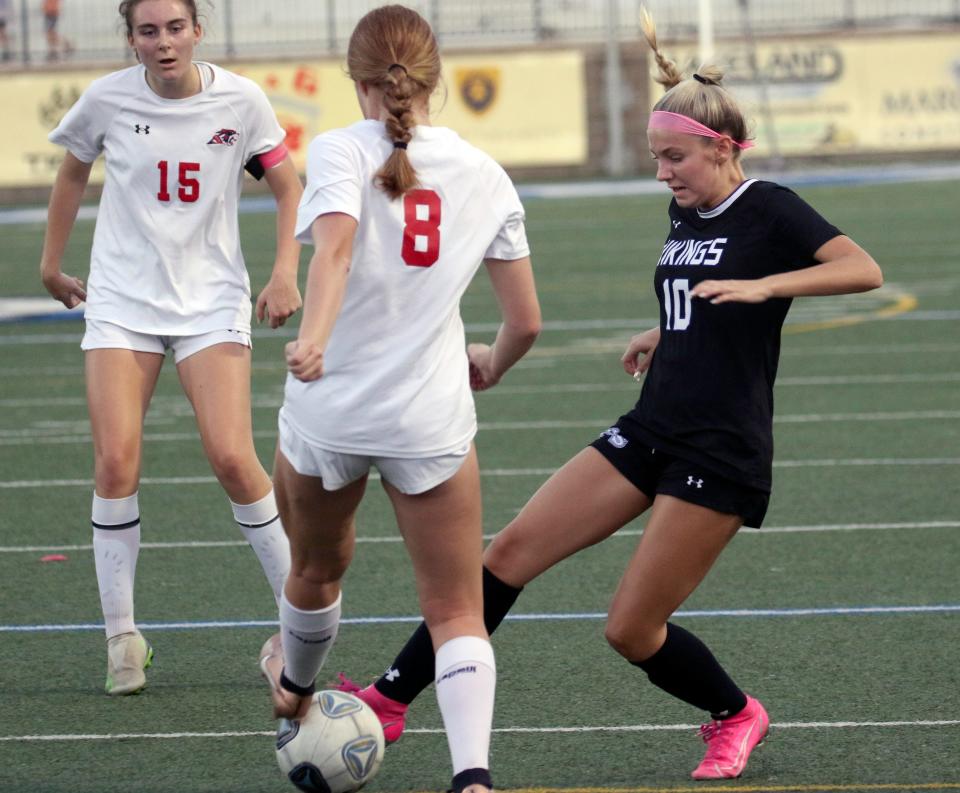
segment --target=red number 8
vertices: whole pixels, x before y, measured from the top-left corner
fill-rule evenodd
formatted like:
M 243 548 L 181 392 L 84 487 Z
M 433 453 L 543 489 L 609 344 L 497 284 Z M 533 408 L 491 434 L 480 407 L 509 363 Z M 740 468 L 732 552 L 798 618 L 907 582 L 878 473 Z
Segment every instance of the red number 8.
M 433 190 L 419 189 L 408 192 L 404 197 L 404 227 L 401 257 L 408 266 L 430 267 L 439 259 L 440 239 L 441 205 L 439 196 Z

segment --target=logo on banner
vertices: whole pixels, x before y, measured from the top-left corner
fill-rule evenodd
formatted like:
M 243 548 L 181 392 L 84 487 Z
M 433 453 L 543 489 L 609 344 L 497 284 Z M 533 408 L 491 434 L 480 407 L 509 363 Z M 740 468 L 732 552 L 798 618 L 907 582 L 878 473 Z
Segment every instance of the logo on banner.
M 501 79 L 501 70 L 497 68 L 481 68 L 477 69 L 457 69 L 455 73 L 458 92 L 468 108 L 478 115 L 485 113 L 493 104 L 497 97 Z

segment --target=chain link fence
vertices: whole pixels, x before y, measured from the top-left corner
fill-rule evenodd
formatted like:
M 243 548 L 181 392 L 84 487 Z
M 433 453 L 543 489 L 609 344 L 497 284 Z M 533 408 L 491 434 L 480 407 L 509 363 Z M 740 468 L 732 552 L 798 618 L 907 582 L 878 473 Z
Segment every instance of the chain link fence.
M 493 48 L 542 44 L 603 42 L 609 35 L 611 14 L 614 34 L 622 41 L 637 39 L 640 0 L 422 0 L 408 3 L 430 20 L 444 49 Z M 214 3 L 199 0 L 207 37 L 199 53 L 210 60 L 229 59 L 336 57 L 343 54 L 353 26 L 364 13 L 383 3 L 370 0 L 218 0 Z M 716 37 L 741 36 L 746 18 L 757 37 L 835 31 L 932 30 L 960 23 L 960 0 L 712 0 L 712 13 Z M 6 22 L 2 67 L 6 69 L 30 68 L 50 62 L 114 65 L 132 62 L 115 0 L 61 0 L 59 18 L 51 19 L 44 14 L 44 0 L 0 0 L 0 15 Z M 665 38 L 680 39 L 696 37 L 699 0 L 645 0 Z

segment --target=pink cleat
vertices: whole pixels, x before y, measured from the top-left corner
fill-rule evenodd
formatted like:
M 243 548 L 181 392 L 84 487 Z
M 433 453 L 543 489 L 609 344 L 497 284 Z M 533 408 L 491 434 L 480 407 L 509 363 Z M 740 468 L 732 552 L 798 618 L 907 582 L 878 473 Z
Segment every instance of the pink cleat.
M 354 694 L 372 708 L 383 726 L 385 744 L 391 744 L 397 741 L 402 735 L 405 725 L 405 715 L 409 706 L 385 696 L 377 690 L 373 684 L 362 689 L 342 673 L 337 673 L 340 680 L 337 690 L 343 691 Z
M 737 778 L 742 774 L 752 750 L 762 743 L 767 734 L 769 726 L 768 715 L 761 703 L 748 695 L 747 704 L 742 711 L 733 716 L 702 725 L 699 733 L 708 747 L 704 759 L 692 773 L 692 777 L 699 780 L 712 779 Z

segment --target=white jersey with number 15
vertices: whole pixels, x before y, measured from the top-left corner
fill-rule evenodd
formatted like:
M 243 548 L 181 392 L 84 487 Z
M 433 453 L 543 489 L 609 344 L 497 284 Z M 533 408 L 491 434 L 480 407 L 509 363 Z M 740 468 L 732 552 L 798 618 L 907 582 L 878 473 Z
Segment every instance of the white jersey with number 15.
M 240 247 L 237 213 L 245 164 L 253 157 L 276 148 L 285 136 L 263 91 L 253 82 L 211 64 L 197 63 L 205 85 L 201 93 L 182 99 L 164 99 L 147 85 L 145 68 L 139 65 L 98 78 L 87 90 L 48 137 L 86 164 L 105 154 L 105 179 L 91 255 L 86 317 L 109 321 L 138 332 L 161 335 L 187 335 L 222 329 L 249 330 L 251 309 L 249 281 Z

